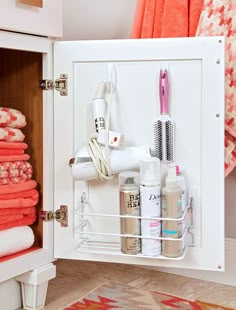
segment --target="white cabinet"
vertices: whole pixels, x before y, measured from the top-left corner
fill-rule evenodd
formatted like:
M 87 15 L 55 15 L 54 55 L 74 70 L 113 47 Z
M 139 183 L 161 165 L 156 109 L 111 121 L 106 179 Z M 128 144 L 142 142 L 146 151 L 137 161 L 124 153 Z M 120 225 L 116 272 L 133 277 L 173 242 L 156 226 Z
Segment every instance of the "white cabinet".
M 63 24 L 62 23 L 62 0 L 43 0 L 43 7 L 41 8 L 34 6 L 18 3 L 18 0 L 1 0 L 0 21 L 0 29 L 18 32 L 34 34 L 42 36 L 53 37 L 61 37 Z
M 54 58 L 52 54 L 53 43 L 49 39 L 13 33 L 0 32 L 0 51 L 1 85 L 4 90 L 0 94 L 1 103 L 6 106 L 12 106 L 22 111 L 28 119 L 31 146 L 30 150 L 35 171 L 34 177 L 39 184 L 41 200 L 37 211 L 55 211 L 65 205 L 68 209 L 68 227 L 62 227 L 58 221 L 43 221 L 39 219 L 34 227 L 36 242 L 32 251 L 4 261 L 0 263 L 0 281 L 4 281 L 35 269 L 45 272 L 44 266 L 59 258 L 125 263 L 141 265 L 213 270 L 224 270 L 224 173 L 223 168 L 224 154 L 224 43 L 221 37 L 150 40 L 130 40 L 63 42 L 54 43 Z M 127 145 L 153 145 L 152 123 L 159 116 L 158 99 L 158 73 L 161 67 L 166 66 L 170 69 L 171 83 L 171 115 L 176 123 L 176 161 L 184 167 L 192 191 L 194 218 L 194 239 L 183 257 L 176 259 L 167 259 L 163 256 L 155 258 L 122 254 L 119 249 L 119 214 L 117 177 L 109 182 L 92 181 L 86 182 L 78 182 L 73 180 L 68 162 L 74 155 L 76 150 L 87 142 L 93 129 L 90 110 L 90 103 L 98 83 L 109 76 L 110 65 L 116 71 L 116 94 L 111 109 L 111 127 L 115 130 L 123 132 Z M 51 90 L 43 91 L 38 88 L 40 79 L 56 79 L 65 74 L 68 80 L 68 94 Z M 84 218 L 88 225 L 81 231 Z M 18 278 L 22 281 L 28 281 L 24 275 Z M 87 215 L 81 214 L 81 206 L 84 210 Z M 84 197 L 89 201 L 83 201 Z

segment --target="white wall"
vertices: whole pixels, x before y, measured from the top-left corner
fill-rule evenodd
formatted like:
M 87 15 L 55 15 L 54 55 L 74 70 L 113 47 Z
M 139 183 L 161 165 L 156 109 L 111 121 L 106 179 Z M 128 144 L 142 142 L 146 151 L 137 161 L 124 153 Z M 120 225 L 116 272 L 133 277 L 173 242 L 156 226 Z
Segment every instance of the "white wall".
M 64 28 L 64 40 L 70 40 L 107 39 L 121 39 L 129 38 L 130 32 L 135 10 L 136 0 L 63 0 Z
M 63 40 L 78 40 L 101 39 L 127 39 L 130 35 L 132 23 L 134 17 L 136 2 L 136 0 L 63 0 L 64 20 L 64 35 Z M 236 170 L 226 178 L 225 192 L 226 194 L 225 203 L 226 207 L 226 218 L 225 225 L 226 237 L 236 239 L 236 227 L 235 223 L 236 219 Z M 212 214 L 212 218 L 214 221 L 214 214 Z

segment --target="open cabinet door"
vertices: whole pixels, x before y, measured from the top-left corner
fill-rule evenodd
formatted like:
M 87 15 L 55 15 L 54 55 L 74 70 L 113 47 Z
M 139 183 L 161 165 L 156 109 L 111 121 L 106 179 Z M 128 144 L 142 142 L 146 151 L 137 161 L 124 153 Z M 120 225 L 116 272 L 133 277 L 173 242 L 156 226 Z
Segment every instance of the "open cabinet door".
M 54 194 L 54 207 L 56 211 L 62 204 L 68 207 L 68 227 L 62 227 L 58 222 L 54 223 L 54 253 L 56 258 L 103 261 L 143 265 L 212 270 L 224 270 L 224 39 L 220 37 L 194 38 L 92 41 L 60 42 L 55 44 L 54 67 L 54 78 L 56 79 L 62 74 L 68 75 L 68 92 L 65 97 L 55 90 L 54 115 L 55 142 L 54 149 L 54 177 L 55 181 Z M 149 146 L 153 149 L 153 123 L 160 116 L 159 101 L 159 73 L 161 68 L 168 68 L 170 84 L 169 112 L 175 123 L 176 131 L 175 141 L 176 147 L 175 161 L 183 168 L 188 185 L 192 212 L 186 212 L 193 215 L 188 225 L 185 251 L 181 257 L 170 259 L 164 256 L 146 257 L 142 254 L 127 255 L 120 252 L 119 192 L 117 175 L 110 181 L 93 180 L 89 181 L 77 181 L 73 179 L 69 162 L 76 152 L 86 146 L 95 129 L 91 111 L 91 103 L 99 83 L 104 80 L 110 80 L 114 88 L 110 111 L 110 129 L 124 134 L 125 146 Z

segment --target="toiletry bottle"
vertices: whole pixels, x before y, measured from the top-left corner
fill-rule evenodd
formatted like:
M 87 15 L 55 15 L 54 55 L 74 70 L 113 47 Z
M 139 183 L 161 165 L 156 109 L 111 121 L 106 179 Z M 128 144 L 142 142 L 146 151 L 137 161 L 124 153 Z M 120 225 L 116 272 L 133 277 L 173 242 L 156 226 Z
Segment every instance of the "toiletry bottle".
M 180 168 L 177 164 L 176 169 L 177 185 L 181 188 L 181 192 L 182 208 L 182 215 L 184 215 L 185 210 L 187 206 L 188 196 L 188 190 L 186 181 L 184 176 L 181 172 Z M 183 235 L 186 228 L 186 214 L 185 217 L 182 221 L 182 233 Z
M 125 254 L 139 254 L 141 249 L 140 238 L 134 236 L 140 236 L 140 219 L 136 218 L 132 219 L 132 216 L 140 216 L 140 203 L 139 180 L 139 174 L 134 171 L 128 171 L 119 174 L 119 195 L 120 211 L 120 215 L 124 216 L 128 216 L 127 218 L 123 217 L 120 218 L 120 230 L 121 234 L 133 235 L 134 237 L 128 236 L 130 237 L 121 237 L 121 251 Z
M 187 201 L 187 188 L 185 178 L 181 172 L 180 168 L 177 164 L 176 166 L 176 171 L 177 183 L 180 188 L 181 188 L 181 192 L 182 208 L 182 212 L 184 212 L 186 207 Z
M 161 210 L 160 203 L 160 159 L 153 157 L 141 160 L 140 165 L 140 199 L 141 217 L 160 217 Z M 146 236 L 151 237 L 160 237 L 161 229 L 161 225 L 160 220 L 145 219 L 141 219 L 141 233 L 142 237 Z M 141 242 L 142 254 L 148 256 L 157 256 L 161 254 L 161 243 L 160 239 L 149 239 L 141 238 Z
M 181 188 L 177 185 L 176 170 L 175 166 L 168 166 L 168 172 L 166 180 L 166 186 L 162 190 L 162 218 L 169 218 L 174 219 L 181 218 L 182 214 Z M 181 221 L 177 221 L 163 220 L 162 223 L 162 237 L 176 239 L 182 237 L 182 225 Z M 182 255 L 182 241 L 180 240 L 174 241 L 176 240 L 162 240 L 162 255 L 169 257 L 177 257 Z

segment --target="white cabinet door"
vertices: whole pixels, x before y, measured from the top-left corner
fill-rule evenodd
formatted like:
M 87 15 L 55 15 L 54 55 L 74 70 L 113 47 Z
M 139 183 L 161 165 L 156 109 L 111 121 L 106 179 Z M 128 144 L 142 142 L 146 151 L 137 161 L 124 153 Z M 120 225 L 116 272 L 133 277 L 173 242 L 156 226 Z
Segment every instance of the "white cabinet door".
M 62 17 L 62 0 L 43 0 L 43 7 L 41 8 L 29 5 L 22 4 L 15 0 L 1 0 L 0 21 L 0 29 L 8 30 L 13 31 L 34 34 L 51 37 L 62 37 L 62 28 L 63 24 Z
M 54 208 L 58 209 L 60 205 L 67 205 L 69 218 L 68 227 L 61 227 L 59 223 L 54 224 L 54 253 L 56 258 L 65 258 L 125 263 L 141 265 L 160 266 L 197 269 L 224 270 L 224 39 L 220 37 L 206 37 L 204 38 L 191 38 L 128 40 L 61 42 L 55 43 L 54 66 L 54 77 L 64 74 L 68 74 L 68 96 L 62 96 L 55 91 L 54 130 L 54 177 L 55 181 L 54 194 Z M 78 149 L 87 144 L 90 137 L 94 131 L 91 113 L 91 102 L 100 81 L 111 78 L 115 87 L 111 109 L 110 128 L 123 133 L 126 145 L 133 146 L 148 145 L 153 148 L 153 123 L 160 115 L 158 95 L 158 77 L 161 68 L 168 68 L 170 81 L 170 114 L 176 124 L 176 163 L 183 167 L 190 189 L 190 195 L 193 199 L 193 226 L 194 237 L 183 256 L 176 259 L 169 259 L 163 256 L 157 257 L 146 257 L 142 255 L 125 255 L 120 252 L 119 207 L 118 181 L 116 175 L 112 181 L 74 181 L 68 163 Z

